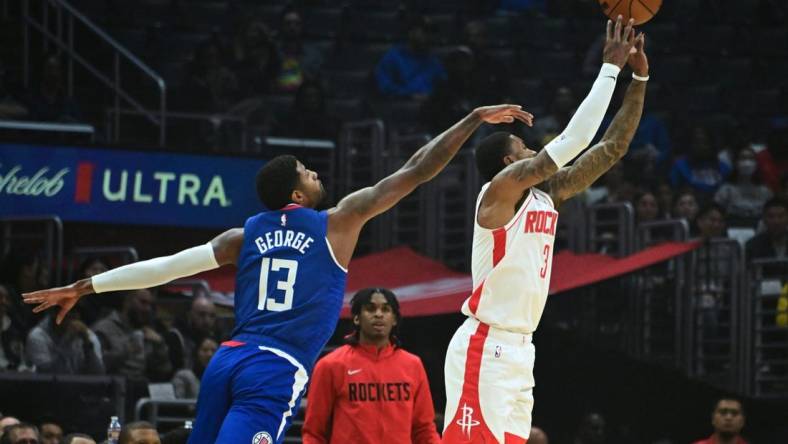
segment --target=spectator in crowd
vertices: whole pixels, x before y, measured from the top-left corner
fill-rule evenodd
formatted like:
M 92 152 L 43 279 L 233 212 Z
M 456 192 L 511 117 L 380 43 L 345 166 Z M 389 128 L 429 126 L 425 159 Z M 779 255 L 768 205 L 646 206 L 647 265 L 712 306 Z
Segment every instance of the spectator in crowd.
M 430 52 L 429 46 L 428 25 L 426 19 L 420 16 L 410 17 L 407 26 L 407 43 L 403 45 L 395 45 L 389 51 L 385 53 L 375 69 L 375 75 L 379 92 L 387 96 L 392 96 L 418 98 L 424 98 L 431 94 L 438 80 L 446 77 L 445 69 L 438 58 Z
M 5 65 L 1 59 L 0 61 L 0 119 L 17 120 L 24 119 L 28 114 L 28 109 L 16 95 L 13 88 L 9 87 L 8 82 Z
M 13 311 L 15 307 L 11 299 L 11 295 L 6 286 L 0 284 L 0 371 L 17 369 L 23 364 L 24 350 L 24 336 L 23 329 L 18 318 Z
M 756 235 L 746 243 L 746 255 L 749 260 L 763 258 L 786 258 L 788 255 L 788 201 L 778 198 L 773 198 L 764 205 L 763 216 L 763 220 L 765 227 L 765 231 Z
M 28 106 L 30 113 L 28 117 L 32 120 L 42 121 L 77 122 L 82 118 L 78 105 L 72 97 L 67 96 L 62 79 L 62 66 L 59 56 L 51 54 L 44 59 L 42 69 L 42 76 L 39 86 L 35 91 L 30 99 Z
M 292 109 L 279 121 L 275 125 L 271 134 L 289 137 L 336 140 L 342 122 L 326 111 L 325 94 L 323 88 L 319 82 L 309 80 L 302 83 L 298 89 Z
M 126 291 L 121 312 L 113 311 L 110 315 L 96 323 L 93 328 L 101 343 L 104 362 L 107 373 L 120 374 L 138 380 L 144 377 L 156 381 L 168 380 L 172 371 L 168 348 L 163 338 L 153 327 L 154 295 L 149 289 Z
M 206 337 L 196 342 L 197 345 L 194 351 L 193 364 L 192 368 L 185 368 L 177 371 L 172 380 L 173 387 L 177 398 L 189 398 L 196 399 L 199 393 L 201 377 L 210 360 L 218 348 L 218 341 L 211 337 Z
M 187 444 L 192 430 L 181 427 L 174 429 L 169 431 L 161 437 L 161 444 Z
M 636 195 L 633 202 L 635 209 L 635 217 L 637 223 L 650 222 L 658 219 L 660 215 L 660 208 L 656 197 L 654 193 L 650 191 L 645 191 Z
M 532 426 L 527 442 L 530 444 L 549 444 L 549 440 L 548 437 L 544 431 L 538 427 Z
M 242 39 L 236 38 L 234 56 L 233 70 L 238 80 L 242 98 L 257 97 L 271 92 L 275 86 L 281 66 L 281 59 L 275 43 L 267 27 L 259 21 L 252 21 L 243 28 Z
M 150 423 L 143 421 L 137 421 L 126 424 L 122 427 L 118 441 L 118 444 L 161 444 L 159 435 L 155 427 Z
M 77 304 L 77 308 L 80 314 L 82 321 L 88 325 L 92 325 L 96 321 L 108 315 L 111 310 L 111 304 L 116 304 L 113 298 L 81 298 Z M 91 257 L 84 260 L 80 265 L 77 271 L 77 279 L 86 279 L 109 270 L 108 261 L 100 257 Z
M 745 414 L 741 403 L 738 399 L 730 397 L 726 397 L 718 400 L 712 412 L 711 421 L 714 431 L 712 435 L 706 439 L 698 440 L 693 444 L 748 444 L 741 436 L 741 432 L 745 424 Z
M 369 288 L 357 292 L 350 301 L 355 331 L 346 338 L 347 344 L 328 354 L 318 362 L 314 370 L 308 396 L 307 410 L 302 434 L 304 444 L 335 442 L 440 443 L 434 420 L 434 409 L 425 370 L 419 358 L 401 348 L 396 334 L 401 319 L 398 300 L 389 289 Z M 380 435 L 380 430 L 386 430 L 385 438 Z
M 591 205 L 597 203 L 606 203 L 629 202 L 633 201 L 636 194 L 637 190 L 634 184 L 626 175 L 624 161 L 620 161 L 615 164 L 591 187 L 582 193 L 586 204 Z
M 686 220 L 693 231 L 695 227 L 695 220 L 699 211 L 699 204 L 694 192 L 688 189 L 678 193 L 674 197 L 674 201 L 672 204 L 672 217 Z
M 724 207 L 734 222 L 738 225 L 753 227 L 762 213 L 763 206 L 772 196 L 772 192 L 762 184 L 754 152 L 751 148 L 747 147 L 739 150 L 736 154 L 734 161 L 734 169 L 729 182 L 722 185 L 715 195 L 714 200 Z
M 726 237 L 726 211 L 721 205 L 714 203 L 708 203 L 698 213 L 695 221 L 698 235 L 705 241 L 714 238 Z
M 56 423 L 49 421 L 47 422 L 43 422 L 40 426 L 41 444 L 61 444 L 63 437 L 63 431 L 61 427 Z
M 5 427 L 4 432 L 0 440 L 0 444 L 38 444 L 40 441 L 40 437 L 38 429 L 34 425 L 21 422 L 16 424 L 10 425 Z
M 196 294 L 192 300 L 190 308 L 185 318 L 176 320 L 175 326 L 166 333 L 166 341 L 171 353 L 171 359 L 175 369 L 185 368 L 189 369 L 194 367 L 194 357 L 198 346 L 197 342 L 206 337 L 217 337 L 216 330 L 216 306 L 208 295 Z
M 672 216 L 672 212 L 674 197 L 674 191 L 670 184 L 667 180 L 659 180 L 656 186 L 656 195 L 655 193 L 660 211 L 660 217 L 664 219 L 670 219 Z
M 602 444 L 606 442 L 606 422 L 604 418 L 600 413 L 593 412 L 584 416 L 581 422 L 580 428 L 577 432 L 574 440 L 574 444 Z
M 96 441 L 90 436 L 85 434 L 77 433 L 73 433 L 75 434 L 70 434 L 66 436 L 63 440 L 63 444 L 96 444 Z
M 238 97 L 238 83 L 234 73 L 222 62 L 220 42 L 213 37 L 202 42 L 196 50 L 193 59 L 187 66 L 187 77 L 184 83 L 183 104 L 189 111 L 208 113 L 220 113 L 226 111 Z
M 49 274 L 47 267 L 43 266 L 40 254 L 32 249 L 19 248 L 13 249 L 7 253 L 0 269 L 0 283 L 4 284 L 11 302 L 7 312 L 20 328 L 21 332 L 25 335 L 37 320 L 34 315 L 30 306 L 23 303 L 21 294 L 37 290 L 48 286 Z M 24 336 L 21 341 L 24 343 Z
M 676 160 L 670 171 L 670 178 L 673 188 L 682 188 L 687 186 L 699 193 L 705 195 L 713 194 L 731 173 L 731 167 L 719 159 L 713 148 L 713 144 L 709 130 L 699 126 L 694 128 L 691 134 L 689 154 Z
M 97 337 L 82 321 L 77 311 L 73 311 L 68 314 L 60 325 L 55 324 L 55 314 L 49 314 L 29 333 L 26 344 L 26 352 L 29 364 L 35 366 L 37 372 L 42 373 L 69 374 L 104 374 L 104 365 L 102 359 L 101 346 Z
M 462 46 L 454 49 L 445 57 L 446 78 L 438 81 L 434 91 L 424 103 L 421 112 L 422 118 L 431 132 L 438 133 L 466 115 L 481 103 L 486 103 L 482 98 L 482 90 L 477 89 L 472 76 L 474 53 L 467 47 Z
M 764 183 L 774 191 L 778 190 L 781 177 L 788 173 L 788 118 L 776 119 L 772 124 L 772 128 L 768 136 L 767 144 L 758 144 L 754 143 L 750 145 L 756 154 L 756 158 Z
M 548 115 L 535 120 L 533 128 L 534 138 L 535 145 L 543 146 L 558 136 L 561 131 L 565 128 L 572 116 L 576 107 L 576 101 L 572 90 L 567 86 L 561 86 L 556 89 L 555 94 L 550 107 L 550 111 Z
M 282 12 L 278 38 L 281 61 L 277 83 L 280 91 L 296 91 L 306 79 L 317 80 L 323 60 L 323 54 L 319 47 L 304 41 L 302 15 L 296 8 L 288 7 Z
M 6 427 L 12 426 L 13 425 L 20 424 L 20 422 L 17 418 L 10 416 L 6 416 L 4 417 L 0 415 L 0 439 L 3 435 Z M 2 441 L 0 441 L 0 444 L 2 444 Z
M 482 103 L 499 103 L 509 94 L 510 82 L 510 73 L 507 68 L 509 61 L 502 61 L 489 52 L 489 46 L 487 26 L 483 20 L 472 20 L 464 27 L 463 42 L 471 50 L 473 55 L 470 75 L 472 79 L 471 83 L 478 94 Z

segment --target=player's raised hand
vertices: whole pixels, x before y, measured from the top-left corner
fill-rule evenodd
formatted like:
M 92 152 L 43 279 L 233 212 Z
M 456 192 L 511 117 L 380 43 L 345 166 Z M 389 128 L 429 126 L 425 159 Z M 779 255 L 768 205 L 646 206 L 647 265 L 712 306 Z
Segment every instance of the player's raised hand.
M 32 292 L 23 294 L 23 299 L 26 304 L 39 304 L 32 310 L 35 314 L 55 306 L 60 306 L 61 308 L 56 318 L 56 323 L 60 324 L 66 315 L 74 306 L 81 296 L 92 293 L 92 286 L 89 279 L 86 279 L 67 286 Z
M 645 36 L 643 33 L 639 33 L 636 38 L 634 48 L 635 52 L 629 55 L 628 64 L 635 74 L 639 76 L 645 77 L 649 75 L 649 68 L 648 59 L 644 49 L 645 47 Z
M 608 19 L 607 23 L 606 34 L 606 40 L 603 52 L 603 62 L 613 64 L 622 68 L 627 62 L 629 56 L 635 44 L 634 29 L 634 20 L 630 19 L 624 27 L 623 22 L 623 17 L 619 15 L 614 23 Z
M 474 110 L 484 122 L 492 124 L 507 123 L 511 123 L 518 120 L 529 126 L 533 126 L 533 115 L 526 111 L 524 111 L 520 105 L 503 104 L 503 105 L 486 106 L 477 108 Z

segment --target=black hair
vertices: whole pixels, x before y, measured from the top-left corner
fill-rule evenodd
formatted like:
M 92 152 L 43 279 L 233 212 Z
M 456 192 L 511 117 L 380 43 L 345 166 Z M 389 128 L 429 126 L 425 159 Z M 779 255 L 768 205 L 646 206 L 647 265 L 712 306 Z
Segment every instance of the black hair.
M 733 401 L 738 403 L 741 411 L 741 415 L 746 417 L 746 413 L 743 401 L 739 398 L 735 396 L 731 395 L 729 396 L 725 395 L 717 398 L 714 402 L 711 410 L 713 414 L 716 411 L 717 407 L 721 401 Z
M 210 340 L 215 342 L 217 346 L 217 351 L 220 342 L 215 336 L 211 335 L 205 335 L 200 337 L 196 342 L 195 340 L 195 345 L 192 351 L 192 359 L 193 365 L 192 370 L 197 377 L 201 378 L 207 366 L 203 366 L 199 361 L 198 357 L 200 349 L 202 345 L 206 340 Z
M 360 315 L 364 305 L 369 304 L 373 295 L 379 293 L 383 295 L 395 316 L 396 322 L 390 333 L 389 340 L 396 347 L 402 346 L 398 337 L 399 327 L 401 320 L 401 316 L 399 303 L 394 293 L 390 290 L 386 288 L 365 288 L 357 292 L 351 299 L 350 303 L 351 309 L 351 313 L 353 317 Z M 360 326 L 354 324 L 354 331 L 349 335 L 345 337 L 345 343 L 352 345 L 358 345 L 360 340 Z
M 6 426 L 3 430 L 3 434 L 0 440 L 0 444 L 12 444 L 11 437 L 11 432 L 18 429 L 30 429 L 34 430 L 37 436 L 40 440 L 40 436 L 39 429 L 34 425 L 29 423 L 21 422 L 20 423 Z
M 763 212 L 766 213 L 770 209 L 774 207 L 781 207 L 788 210 L 788 200 L 780 197 L 774 197 L 765 203 L 763 208 Z
M 128 423 L 122 427 L 118 440 L 118 444 L 127 444 L 131 443 L 131 433 L 135 430 L 157 430 L 151 423 L 144 421 L 136 421 L 134 422 Z
M 511 143 L 511 137 L 510 133 L 500 131 L 491 134 L 483 139 L 475 149 L 475 155 L 477 168 L 482 178 L 485 182 L 491 181 L 506 165 L 502 159 L 510 153 Z
M 64 444 L 71 444 L 75 439 L 80 438 L 87 439 L 91 440 L 95 442 L 95 440 L 89 435 L 81 433 L 73 433 L 64 437 L 63 441 L 61 442 Z
M 696 217 L 696 220 L 701 218 L 713 211 L 719 212 L 723 219 L 727 216 L 727 212 L 723 206 L 717 203 L 712 201 L 713 202 L 708 202 L 701 206 L 699 211 Z
M 299 175 L 297 169 L 297 160 L 295 156 L 289 155 L 280 155 L 267 162 L 258 172 L 256 176 L 256 187 L 258 196 L 263 205 L 269 210 L 276 210 L 282 208 L 292 202 L 291 197 L 293 191 L 299 183 Z

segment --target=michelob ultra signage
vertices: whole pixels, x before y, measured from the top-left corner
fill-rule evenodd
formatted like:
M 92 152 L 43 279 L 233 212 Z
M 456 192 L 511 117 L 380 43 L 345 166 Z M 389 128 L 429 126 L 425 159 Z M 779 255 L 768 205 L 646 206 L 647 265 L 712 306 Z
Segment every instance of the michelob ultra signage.
M 167 225 L 201 227 L 225 227 L 242 226 L 246 218 L 262 210 L 255 189 L 255 174 L 264 161 L 256 159 L 115 150 L 9 144 L 0 144 L 0 216 L 56 215 L 65 220 L 131 224 Z

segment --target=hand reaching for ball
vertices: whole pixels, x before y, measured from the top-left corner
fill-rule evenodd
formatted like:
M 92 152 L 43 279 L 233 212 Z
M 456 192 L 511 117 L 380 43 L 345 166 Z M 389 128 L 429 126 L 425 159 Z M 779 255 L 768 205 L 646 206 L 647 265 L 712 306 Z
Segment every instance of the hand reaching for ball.
M 629 19 L 625 27 L 622 26 L 623 19 L 621 15 L 616 18 L 615 26 L 609 19 L 607 23 L 606 38 L 603 54 L 603 62 L 613 64 L 621 68 L 626 64 L 635 45 L 634 19 Z
M 645 36 L 643 33 L 639 33 L 635 39 L 635 44 L 633 48 L 634 52 L 630 55 L 627 62 L 634 74 L 643 77 L 647 77 L 649 74 L 649 68 L 648 59 L 644 49 L 645 45 Z

